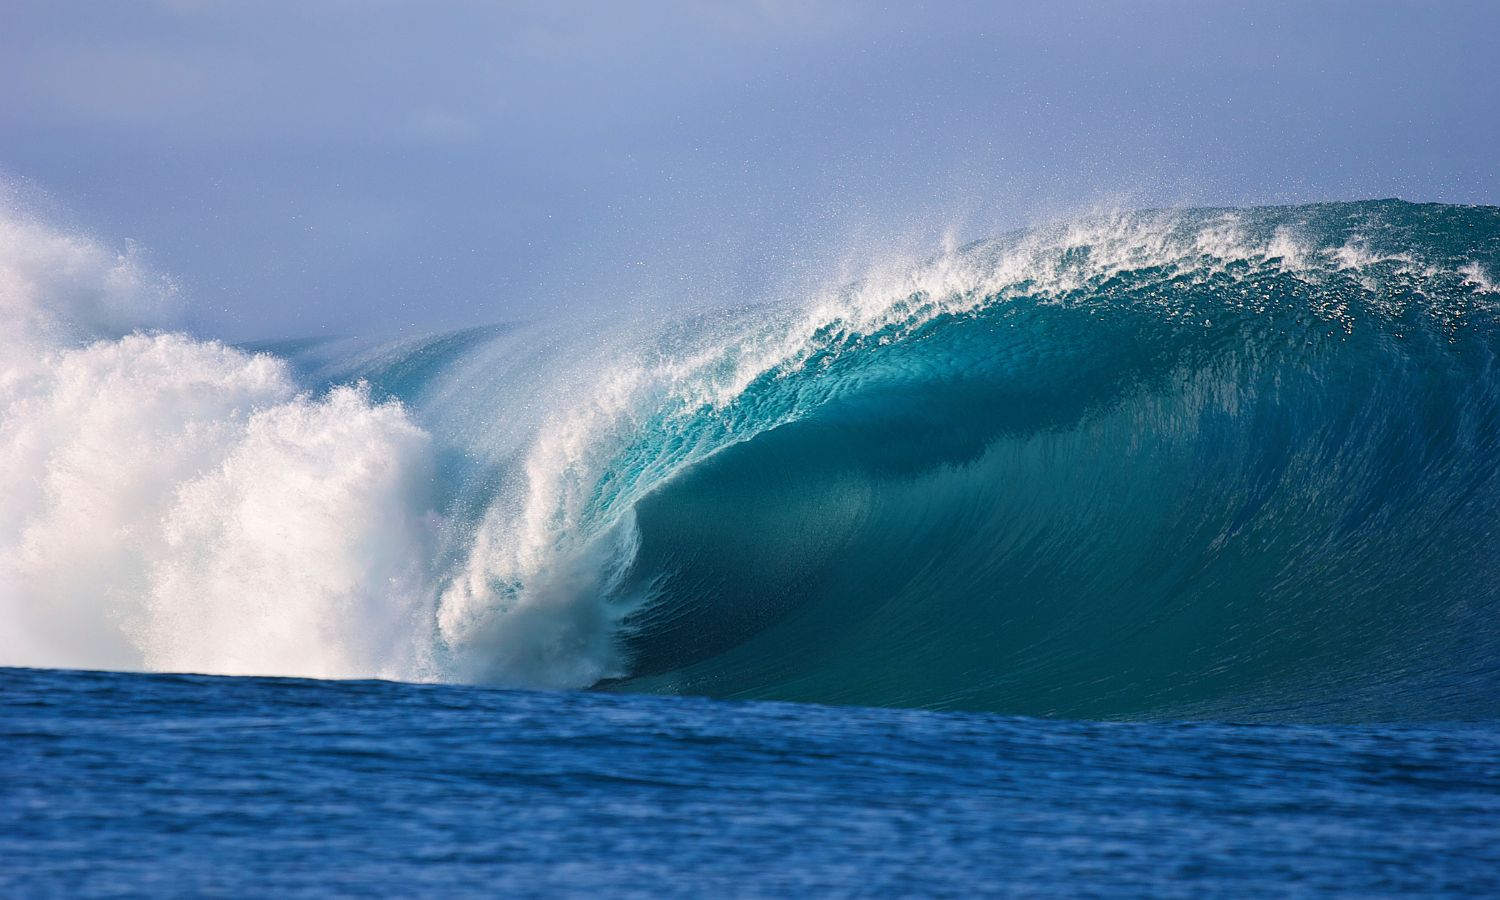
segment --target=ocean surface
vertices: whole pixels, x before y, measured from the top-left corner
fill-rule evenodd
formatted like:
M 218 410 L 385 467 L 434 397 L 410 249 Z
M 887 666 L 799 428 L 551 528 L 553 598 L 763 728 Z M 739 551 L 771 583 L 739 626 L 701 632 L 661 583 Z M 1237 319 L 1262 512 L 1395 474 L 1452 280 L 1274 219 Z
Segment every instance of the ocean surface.
M 883 264 L 745 307 L 611 308 L 392 341 L 293 339 L 234 345 L 185 331 L 181 291 L 134 252 L 10 212 L 0 222 L 0 667 L 0 894 L 585 892 L 710 894 L 1088 892 L 1154 894 L 1495 893 L 1500 719 L 1500 209 L 1382 201 L 1280 207 L 1097 213 Z
M 0 669 L 0 894 L 10 897 L 148 895 L 445 895 L 714 896 L 983 895 L 1281 896 L 1310 893 L 1494 896 L 1500 889 L 1500 731 L 1484 725 L 1298 726 L 1047 721 L 1006 716 L 577 692 L 521 692 L 459 686 L 74 672 Z

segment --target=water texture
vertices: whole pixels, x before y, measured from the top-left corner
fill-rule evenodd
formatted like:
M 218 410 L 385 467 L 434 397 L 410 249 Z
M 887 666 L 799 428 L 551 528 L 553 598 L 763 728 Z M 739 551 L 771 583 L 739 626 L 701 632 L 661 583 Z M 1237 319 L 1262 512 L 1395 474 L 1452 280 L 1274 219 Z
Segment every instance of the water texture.
M 996 716 L 592 693 L 516 692 L 458 686 L 0 670 L 0 892 L 8 896 L 232 895 L 809 896 L 1135 895 L 1140 896 L 1493 895 L 1500 886 L 1500 740 L 1492 726 L 1269 726 L 1056 722 Z

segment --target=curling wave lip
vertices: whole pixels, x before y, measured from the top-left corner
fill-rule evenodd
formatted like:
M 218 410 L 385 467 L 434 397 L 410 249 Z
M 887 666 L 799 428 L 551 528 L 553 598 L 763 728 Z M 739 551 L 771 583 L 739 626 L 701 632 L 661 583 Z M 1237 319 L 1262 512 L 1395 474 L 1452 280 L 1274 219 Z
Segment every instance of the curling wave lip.
M 230 436 L 201 490 L 163 479 L 169 502 L 273 492 L 290 463 L 253 467 L 251 459 L 308 460 L 347 419 L 369 423 L 349 438 L 392 450 L 367 455 L 320 552 L 259 580 L 254 614 L 197 617 L 205 648 L 225 621 L 251 645 L 277 630 L 277 602 L 318 613 L 294 631 L 325 674 L 379 674 L 553 688 L 584 687 L 1107 718 L 1201 717 L 1283 720 L 1373 720 L 1494 715 L 1497 483 L 1496 293 L 1500 221 L 1497 209 L 1373 202 L 1293 207 L 1112 214 L 1011 234 L 887 269 L 812 298 L 660 321 L 609 319 L 476 329 L 383 347 L 285 346 L 278 393 L 226 424 Z M 213 520 L 224 505 L 203 500 L 166 519 L 205 539 L 149 544 L 145 582 L 179 568 L 216 587 L 215 558 L 243 576 L 269 556 L 228 550 L 244 532 Z M 189 620 L 135 600 L 129 584 L 116 597 L 144 611 L 124 632 L 105 610 L 94 621 L 136 648 L 178 641 Z M 377 557 L 392 603 L 375 582 L 339 580 Z M 251 419 L 281 436 L 245 451 Z M 197 655 L 202 670 L 232 671 L 216 650 Z M 262 672 L 287 664 L 252 655 L 232 662 Z M 204 590 L 212 613 L 246 597 Z M 277 419 L 255 407 L 293 404 Z

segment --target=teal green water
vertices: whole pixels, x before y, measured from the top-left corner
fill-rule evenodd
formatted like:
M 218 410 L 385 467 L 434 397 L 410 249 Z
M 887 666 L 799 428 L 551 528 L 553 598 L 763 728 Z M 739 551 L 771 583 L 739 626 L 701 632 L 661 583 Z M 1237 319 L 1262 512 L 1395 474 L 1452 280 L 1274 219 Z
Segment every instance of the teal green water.
M 629 686 L 730 696 L 979 709 L 1075 717 L 1185 717 L 1364 720 L 1496 715 L 1500 562 L 1495 526 L 1500 509 L 1500 411 L 1494 307 L 1455 278 L 1412 272 L 1461 258 L 1495 258 L 1495 211 L 1396 207 L 1384 238 L 1413 234 L 1423 261 L 1397 260 L 1309 278 L 1260 263 L 1202 275 L 1165 268 L 1119 275 L 1043 301 L 1022 294 L 962 315 L 938 317 L 889 347 L 841 353 L 820 375 L 838 385 L 794 421 L 727 450 L 659 489 L 640 505 L 644 569 L 668 575 L 667 602 L 644 611 L 634 640 L 647 673 Z M 773 405 L 789 403 L 784 382 L 764 385 Z M 1335 210 L 1335 223 L 1373 210 Z M 1348 239 L 1330 226 L 1325 245 Z
M 410 404 L 457 447 L 445 475 L 454 506 L 476 520 L 541 471 L 561 499 L 515 503 L 523 513 L 494 520 L 507 536 L 548 515 L 541 567 L 480 567 L 496 609 L 526 608 L 545 572 L 550 605 L 615 620 L 608 685 L 618 690 L 1097 718 L 1206 718 L 1266 721 L 1364 721 L 1493 718 L 1500 710 L 1499 626 L 1500 390 L 1496 371 L 1500 209 L 1381 202 L 1133 214 L 1010 235 L 958 249 L 898 278 L 869 278 L 818 304 L 747 309 L 667 323 L 626 321 L 584 333 L 542 328 L 460 333 L 331 368 L 338 378 L 357 373 Z M 627 398 L 602 413 L 597 396 L 562 401 L 558 461 L 496 426 L 539 397 L 518 372 L 566 368 L 630 345 Z M 514 683 L 515 668 L 500 640 L 469 676 Z

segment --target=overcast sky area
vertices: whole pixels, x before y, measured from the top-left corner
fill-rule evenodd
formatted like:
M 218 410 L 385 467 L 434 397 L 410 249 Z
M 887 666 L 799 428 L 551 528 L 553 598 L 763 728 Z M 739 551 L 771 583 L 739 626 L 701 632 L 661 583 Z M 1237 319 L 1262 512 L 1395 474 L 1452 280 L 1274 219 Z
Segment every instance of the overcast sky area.
M 894 248 L 937 248 L 945 233 L 965 239 L 1095 206 L 1232 205 L 1381 197 L 1500 204 L 1500 2 L 1226 3 L 817 3 L 804 0 L 536 3 L 351 0 L 95 2 L 0 0 L 0 174 L 12 201 L 116 243 L 135 240 L 184 287 L 199 331 L 232 338 L 425 331 L 612 304 L 723 303 L 779 294 Z

